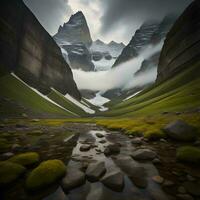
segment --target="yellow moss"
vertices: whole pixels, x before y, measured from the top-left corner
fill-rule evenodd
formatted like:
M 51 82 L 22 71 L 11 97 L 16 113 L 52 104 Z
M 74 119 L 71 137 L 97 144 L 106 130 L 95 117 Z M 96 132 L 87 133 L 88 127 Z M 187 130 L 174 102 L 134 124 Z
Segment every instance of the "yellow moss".
M 39 162 L 39 157 L 38 153 L 34 152 L 26 152 L 28 153 L 24 153 L 16 155 L 9 159 L 10 162 L 12 162 L 20 164 L 24 166 L 27 166 L 32 165 Z
M 185 147 L 181 147 L 177 149 L 177 159 L 184 162 L 192 163 L 196 164 L 200 164 L 200 148 L 193 147 L 189 146 L 183 146 Z
M 4 162 L 0 162 L 0 186 L 5 186 L 10 183 L 11 183 L 17 179 L 20 175 L 24 173 L 26 169 L 22 166 L 18 164 L 6 161 L 2 161 Z
M 31 172 L 26 181 L 26 185 L 29 190 L 35 190 L 43 188 L 55 182 L 60 178 L 65 175 L 66 169 L 66 168 L 62 161 L 58 160 L 49 160 L 43 162 L 36 168 Z

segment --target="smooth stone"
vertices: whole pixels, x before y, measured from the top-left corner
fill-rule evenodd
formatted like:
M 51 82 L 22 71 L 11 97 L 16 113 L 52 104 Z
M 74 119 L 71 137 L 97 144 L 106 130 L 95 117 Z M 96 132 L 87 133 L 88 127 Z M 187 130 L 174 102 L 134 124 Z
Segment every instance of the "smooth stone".
M 158 158 L 154 158 L 152 161 L 152 163 L 156 165 L 157 164 L 161 164 L 161 162 Z
M 81 146 L 80 147 L 80 151 L 89 151 L 91 147 L 91 145 L 85 144 Z
M 137 144 L 138 145 L 142 144 L 142 139 L 140 138 L 135 138 L 131 140 L 132 145 L 133 144 Z
M 164 178 L 160 176 L 153 176 L 152 179 L 153 181 L 159 184 L 162 184 L 164 182 Z
M 3 153 L 2 156 L 3 158 L 8 159 L 13 156 L 14 156 L 14 153 L 10 152 L 6 152 L 8 153 Z
M 96 136 L 99 138 L 103 138 L 104 136 L 104 135 L 100 133 L 96 133 Z
M 85 175 L 84 173 L 79 170 L 75 169 L 71 170 L 67 171 L 67 172 L 66 176 L 62 179 L 62 181 L 61 185 L 64 191 L 68 191 L 75 188 L 80 186 L 84 184 L 86 180 Z
M 194 200 L 194 199 L 191 195 L 185 194 L 179 194 L 176 196 L 178 199 L 179 200 Z
M 175 185 L 175 183 L 174 182 L 169 180 L 165 180 L 163 184 L 163 187 L 170 187 Z
M 197 134 L 196 136 L 197 132 L 196 128 L 188 124 L 181 120 L 178 120 L 169 124 L 163 129 L 167 134 L 170 138 L 180 141 L 192 141 L 196 140 Z
M 184 194 L 186 193 L 186 189 L 182 186 L 180 186 L 179 188 L 178 186 L 178 191 L 179 193 Z
M 110 145 L 109 145 L 105 148 L 104 153 L 107 157 L 108 156 L 115 154 L 119 154 L 120 152 L 120 146 L 116 144 L 112 144 Z
M 115 191 L 119 192 L 123 190 L 124 186 L 124 176 L 121 172 L 117 171 L 113 171 L 109 173 L 104 176 L 101 180 L 102 183 L 109 188 Z
M 99 141 L 99 143 L 104 144 L 106 143 L 106 140 L 103 140 Z
M 97 163 L 93 163 L 89 164 L 89 165 L 86 171 L 86 175 L 89 181 L 93 182 L 97 181 L 104 175 L 106 171 L 105 164 L 104 162 L 95 162 Z
M 183 185 L 187 192 L 191 194 L 192 195 L 196 196 L 200 196 L 200 182 L 196 183 L 198 182 L 185 182 Z
M 14 151 L 19 151 L 23 149 L 23 147 L 21 145 L 17 144 L 13 144 L 11 149 Z
M 133 152 L 132 157 L 136 160 L 153 160 L 157 155 L 154 151 L 147 149 L 138 149 L 140 150 L 135 150 L 137 151 Z

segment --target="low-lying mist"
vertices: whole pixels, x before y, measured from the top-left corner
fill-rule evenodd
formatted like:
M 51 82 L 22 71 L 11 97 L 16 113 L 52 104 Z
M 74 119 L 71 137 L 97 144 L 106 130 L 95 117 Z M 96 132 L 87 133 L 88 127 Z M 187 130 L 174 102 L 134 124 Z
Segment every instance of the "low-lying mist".
M 163 45 L 163 41 L 158 44 L 158 45 L 146 47 L 145 50 L 141 51 L 140 55 L 136 58 L 133 59 L 107 71 L 86 72 L 81 70 L 73 70 L 73 75 L 79 89 L 89 90 L 96 91 L 104 91 L 104 92 L 112 89 L 116 89 L 120 88 L 126 90 L 126 89 L 130 89 L 137 86 L 142 86 L 146 84 L 151 83 L 156 80 L 157 72 L 157 67 L 155 67 L 151 70 L 135 77 L 134 74 L 141 66 L 142 62 L 161 50 L 161 49 Z

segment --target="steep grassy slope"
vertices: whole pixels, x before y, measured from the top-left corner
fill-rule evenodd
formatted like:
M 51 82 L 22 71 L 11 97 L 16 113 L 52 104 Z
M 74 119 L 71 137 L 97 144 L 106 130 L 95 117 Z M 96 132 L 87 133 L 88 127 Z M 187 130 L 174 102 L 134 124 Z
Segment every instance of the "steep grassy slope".
M 77 114 L 77 116 L 86 116 L 86 113 L 80 108 L 74 104 L 66 98 L 60 93 L 55 91 L 51 91 L 51 93 L 47 96 L 55 102 L 57 103 L 63 107 L 71 111 L 72 112 Z
M 64 117 L 74 117 L 75 115 L 62 109 L 48 101 L 39 95 L 28 87 L 23 83 L 16 78 L 9 74 L 8 75 L 2 76 L 0 79 L 1 102 L 0 103 L 1 111 L 0 109 L 1 116 L 7 116 L 5 115 L 16 117 L 20 117 L 24 113 L 33 116 L 55 117 L 57 116 Z
M 161 84 L 155 85 L 133 98 L 112 107 L 110 109 L 108 112 L 104 113 L 104 116 L 113 117 L 131 117 L 137 115 L 144 115 L 158 114 L 164 112 L 174 112 L 194 109 L 200 106 L 200 76 L 199 78 L 200 70 L 200 63 L 197 63 L 191 66 L 186 70 L 174 77 Z

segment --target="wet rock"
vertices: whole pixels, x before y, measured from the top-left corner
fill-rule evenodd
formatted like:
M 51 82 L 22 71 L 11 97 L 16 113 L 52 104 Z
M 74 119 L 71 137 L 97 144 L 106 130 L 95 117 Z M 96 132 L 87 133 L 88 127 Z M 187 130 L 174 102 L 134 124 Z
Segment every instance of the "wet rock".
M 177 120 L 177 121 L 171 123 L 166 126 L 163 130 L 165 132 L 166 132 L 169 137 L 176 140 L 181 141 L 192 141 L 196 140 L 197 133 L 197 129 L 194 127 L 188 124 L 181 120 Z
M 85 151 L 89 151 L 91 147 L 91 145 L 83 144 L 85 145 L 80 146 L 80 151 L 84 152 Z
M 104 136 L 104 135 L 100 133 L 96 133 L 96 136 L 99 138 L 103 138 Z
M 162 138 L 161 140 L 160 138 L 160 142 L 167 143 L 167 140 Z
M 3 153 L 2 156 L 4 159 L 8 159 L 13 156 L 14 156 L 14 153 L 10 152 L 6 152 L 8 153 Z
M 163 187 L 171 187 L 175 185 L 175 183 L 174 182 L 169 180 L 165 180 L 163 184 Z
M 159 184 L 162 184 L 164 182 L 164 178 L 160 176 L 153 176 L 152 179 L 153 181 Z
M 142 144 L 142 139 L 140 138 L 135 138 L 133 139 L 132 139 L 131 143 L 133 144 L 137 144 L 138 145 Z
M 129 177 L 134 184 L 138 187 L 142 188 L 146 188 L 148 183 L 147 180 L 147 175 L 144 168 L 142 167 L 134 167 L 132 172 L 129 173 Z
M 191 195 L 185 194 L 179 194 L 176 196 L 178 200 L 194 200 L 194 199 Z
M 187 192 L 191 194 L 191 195 L 198 196 L 199 198 L 200 194 L 200 182 L 185 182 L 183 185 Z
M 95 162 L 97 163 L 93 163 L 89 164 L 89 165 L 86 171 L 86 175 L 89 181 L 93 182 L 97 181 L 104 175 L 106 171 L 105 164 L 104 162 Z
M 134 184 L 138 187 L 143 188 L 147 187 L 148 182 L 147 181 L 147 176 L 146 172 L 144 168 L 139 166 L 138 165 L 131 157 L 121 157 L 116 160 L 117 165 L 123 170 Z
M 63 190 L 67 192 L 68 191 L 75 188 L 80 186 L 84 184 L 86 180 L 85 175 L 84 173 L 79 170 L 75 169 L 70 169 L 72 170 L 68 170 L 66 175 L 62 180 L 61 187 L 62 185 Z
M 119 192 L 123 190 L 124 184 L 124 177 L 122 173 L 118 171 L 113 171 L 109 173 L 104 176 L 101 180 L 102 183 L 109 188 L 115 191 Z
M 161 164 L 161 162 L 158 158 L 154 158 L 152 162 L 153 164 L 158 165 L 156 164 Z
M 135 150 L 137 151 L 133 152 L 132 157 L 136 160 L 152 160 L 156 157 L 156 153 L 154 151 L 147 149 L 138 149 L 140 150 Z
M 115 154 L 119 154 L 120 152 L 120 146 L 116 144 L 112 144 L 110 145 L 109 145 L 105 148 L 104 153 L 107 157 L 108 156 Z
M 179 186 L 177 190 L 179 193 L 184 194 L 186 193 L 186 189 L 182 186 Z
M 104 144 L 106 143 L 106 140 L 103 140 L 99 141 L 99 143 Z
M 11 149 L 14 151 L 21 151 L 23 148 L 21 145 L 17 144 L 13 144 Z
M 188 174 L 187 176 L 187 180 L 190 181 L 195 181 L 196 179 L 192 176 Z

